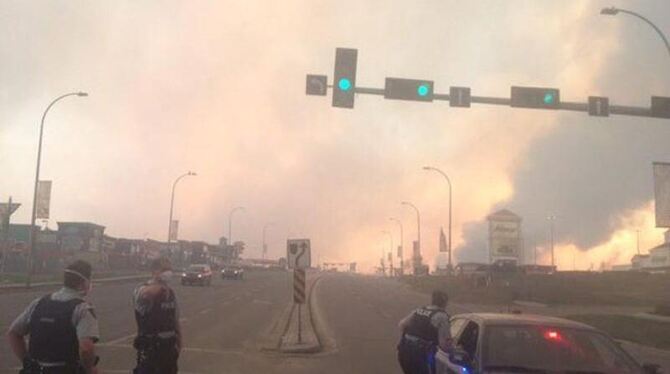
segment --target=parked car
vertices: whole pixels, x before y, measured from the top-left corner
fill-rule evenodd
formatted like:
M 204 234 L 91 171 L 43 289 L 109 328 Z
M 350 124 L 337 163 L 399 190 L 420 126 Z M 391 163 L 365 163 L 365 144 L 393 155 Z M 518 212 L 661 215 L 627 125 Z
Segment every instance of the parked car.
M 181 283 L 183 285 L 193 285 L 198 284 L 202 286 L 207 286 L 211 285 L 212 273 L 211 269 L 209 265 L 192 265 L 182 274 Z
M 451 321 L 451 330 L 454 344 L 454 348 L 448 353 L 438 349 L 436 356 L 436 373 L 441 374 L 510 373 L 629 374 L 660 374 L 660 366 L 651 364 L 640 365 L 611 338 L 593 327 L 580 323 L 563 319 L 536 315 L 475 313 L 454 316 Z
M 222 279 L 233 279 L 242 280 L 244 276 L 244 269 L 240 267 L 226 266 L 228 267 L 224 267 L 221 271 L 221 275 Z

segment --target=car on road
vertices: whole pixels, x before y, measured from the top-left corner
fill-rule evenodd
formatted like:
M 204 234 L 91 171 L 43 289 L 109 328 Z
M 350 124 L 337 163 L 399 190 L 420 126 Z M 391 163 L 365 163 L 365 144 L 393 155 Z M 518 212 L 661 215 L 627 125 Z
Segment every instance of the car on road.
M 551 373 L 584 374 L 660 374 L 659 366 L 650 364 L 640 365 L 610 337 L 591 326 L 564 319 L 544 316 L 517 314 L 472 313 L 454 316 L 451 320 L 451 331 L 454 346 L 448 353 L 438 349 L 435 359 L 437 374 L 507 373 Z
M 221 278 L 224 279 L 233 279 L 242 280 L 244 276 L 244 269 L 240 267 L 230 266 L 225 266 L 221 271 Z
M 196 265 L 191 265 L 186 271 L 182 273 L 181 284 L 184 285 L 194 285 L 198 284 L 202 286 L 207 286 L 211 285 L 212 277 L 212 272 L 210 266 L 202 264 L 198 264 Z

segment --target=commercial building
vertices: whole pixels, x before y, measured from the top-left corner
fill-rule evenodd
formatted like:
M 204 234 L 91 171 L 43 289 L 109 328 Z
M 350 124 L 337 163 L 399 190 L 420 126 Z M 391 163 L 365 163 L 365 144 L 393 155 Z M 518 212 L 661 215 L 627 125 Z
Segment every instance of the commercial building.
M 97 224 L 86 222 L 58 222 L 58 234 L 61 245 L 61 250 L 66 253 L 79 252 L 99 252 L 103 249 L 104 235 L 105 227 Z
M 500 262 L 520 264 L 523 251 L 523 241 L 521 231 L 521 226 L 522 218 L 508 210 L 504 209 L 487 216 L 489 224 L 489 264 L 499 263 Z

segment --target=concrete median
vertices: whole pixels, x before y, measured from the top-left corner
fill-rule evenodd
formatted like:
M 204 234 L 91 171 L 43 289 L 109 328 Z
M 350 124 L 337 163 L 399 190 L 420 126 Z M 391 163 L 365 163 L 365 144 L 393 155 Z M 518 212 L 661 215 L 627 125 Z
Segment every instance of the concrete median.
M 306 303 L 302 305 L 289 302 L 286 307 L 267 333 L 268 338 L 262 342 L 261 349 L 268 351 L 276 351 L 287 354 L 304 354 L 317 353 L 322 350 L 322 338 L 321 340 L 318 332 L 324 330 L 317 327 L 322 319 L 315 303 L 315 289 L 322 275 L 317 272 L 309 272 L 307 279 L 307 294 Z

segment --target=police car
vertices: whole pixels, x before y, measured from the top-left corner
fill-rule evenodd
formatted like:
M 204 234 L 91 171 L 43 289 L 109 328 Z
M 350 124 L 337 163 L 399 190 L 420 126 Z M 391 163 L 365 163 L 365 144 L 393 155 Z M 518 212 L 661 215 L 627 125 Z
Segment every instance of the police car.
M 436 373 L 441 374 L 503 373 L 557 373 L 580 374 L 660 374 L 660 366 L 651 364 L 640 365 L 613 340 L 603 333 L 588 325 L 564 319 L 535 315 L 474 313 L 454 316 L 451 320 L 451 330 L 454 346 L 449 353 L 439 350 L 436 355 Z
M 191 285 L 198 284 L 202 286 L 207 286 L 211 285 L 212 276 L 212 272 L 210 266 L 202 264 L 203 265 L 198 264 L 196 265 L 192 265 L 182 274 L 181 283 L 183 285 Z

